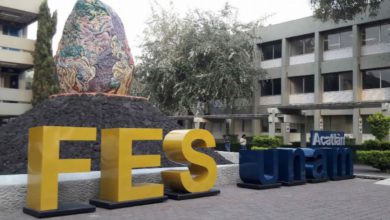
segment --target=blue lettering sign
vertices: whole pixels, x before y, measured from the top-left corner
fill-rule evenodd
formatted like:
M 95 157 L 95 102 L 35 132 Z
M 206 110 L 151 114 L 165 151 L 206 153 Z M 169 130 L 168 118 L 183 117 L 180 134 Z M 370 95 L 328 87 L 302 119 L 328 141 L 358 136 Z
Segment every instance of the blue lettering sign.
M 310 143 L 310 147 L 344 147 L 345 145 L 345 139 L 344 132 L 324 131 L 311 130 Z

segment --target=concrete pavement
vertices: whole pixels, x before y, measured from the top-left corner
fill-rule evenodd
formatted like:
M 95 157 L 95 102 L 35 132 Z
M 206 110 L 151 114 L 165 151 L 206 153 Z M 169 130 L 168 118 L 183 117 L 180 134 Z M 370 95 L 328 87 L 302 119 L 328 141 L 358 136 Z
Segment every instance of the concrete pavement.
M 221 194 L 217 196 L 211 197 L 180 201 L 169 200 L 164 203 L 142 206 L 112 210 L 98 209 L 95 213 L 53 218 L 54 219 L 86 219 L 132 219 L 153 220 L 158 219 L 173 220 L 178 219 L 182 220 L 217 219 L 238 219 L 242 220 L 251 219 L 367 219 L 390 219 L 390 186 L 376 185 L 374 180 L 356 178 L 351 180 L 324 182 L 326 183 L 311 184 L 258 191 L 254 190 L 238 188 L 233 185 L 220 186 Z M 0 219 L 35 219 L 25 215 L 21 211 L 10 216 L 0 216 Z

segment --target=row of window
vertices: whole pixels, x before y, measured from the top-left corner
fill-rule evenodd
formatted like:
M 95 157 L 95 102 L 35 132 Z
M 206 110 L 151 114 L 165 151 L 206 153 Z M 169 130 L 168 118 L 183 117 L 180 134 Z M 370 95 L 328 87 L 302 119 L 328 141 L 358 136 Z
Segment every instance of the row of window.
M 344 72 L 340 73 L 332 73 L 323 75 L 323 92 L 339 91 L 352 90 L 353 86 L 352 77 L 352 72 Z M 363 82 L 363 89 L 387 88 L 390 87 L 390 69 L 379 69 L 377 70 L 370 70 L 363 72 L 362 76 Z M 314 75 L 307 75 L 309 76 L 289 77 L 290 89 L 290 94 L 313 93 L 314 91 Z M 260 81 L 261 85 L 261 96 L 281 95 L 281 78 L 275 78 L 277 79 L 263 80 Z
M 362 34 L 362 45 L 373 45 L 383 43 L 390 43 L 390 22 L 377 25 L 364 27 L 361 32 Z M 325 51 L 338 49 L 352 46 L 352 32 L 351 28 L 341 30 L 329 32 L 324 34 L 323 44 Z M 289 46 L 290 56 L 294 56 L 299 55 L 313 53 L 314 51 L 314 35 L 307 36 L 295 38 L 289 40 Z M 274 42 L 266 43 L 261 45 L 261 49 L 263 54 L 263 60 L 267 60 L 281 58 L 281 41 L 276 41 Z

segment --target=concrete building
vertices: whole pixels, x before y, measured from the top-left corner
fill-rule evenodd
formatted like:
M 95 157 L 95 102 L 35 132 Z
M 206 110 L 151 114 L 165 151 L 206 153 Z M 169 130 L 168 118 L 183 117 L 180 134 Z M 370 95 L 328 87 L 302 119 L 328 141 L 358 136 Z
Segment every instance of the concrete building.
M 33 66 L 33 61 L 32 52 L 34 51 L 35 41 L 27 39 L 27 27 L 36 20 L 42 0 L 0 0 L 0 125 L 3 120 L 23 113 L 31 108 L 30 102 L 32 98 L 31 85 L 28 81 L 29 73 Z
M 377 16 L 373 17 L 366 15 L 357 16 L 354 20 L 350 21 L 335 23 L 331 21 L 323 22 L 312 17 L 308 17 L 262 28 L 256 33 L 262 38 L 257 44 L 256 54 L 258 58 L 255 65 L 264 69 L 268 72 L 266 79 L 256 79 L 253 101 L 244 105 L 237 105 L 238 109 L 223 110 L 214 104 L 207 114 L 195 120 L 203 122 L 203 126 L 213 132 L 217 139 L 227 133 L 239 135 L 243 134 L 250 135 L 266 134 L 283 136 L 284 143 L 298 142 L 309 137 L 308 133 L 311 129 L 344 131 L 347 136 L 355 139 L 357 144 L 374 137 L 368 132 L 367 117 L 373 113 L 382 112 L 390 116 L 390 2 L 385 0 Z M 192 117 L 187 117 L 187 127 Z

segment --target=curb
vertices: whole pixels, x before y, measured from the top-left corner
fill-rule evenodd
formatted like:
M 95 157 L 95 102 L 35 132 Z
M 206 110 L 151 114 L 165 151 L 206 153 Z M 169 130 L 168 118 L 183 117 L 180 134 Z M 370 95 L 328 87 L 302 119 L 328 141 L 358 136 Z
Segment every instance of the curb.
M 355 174 L 355 177 L 358 178 L 365 179 L 378 180 L 382 180 L 390 178 L 390 177 L 386 176 L 378 176 L 374 175 L 360 174 Z

